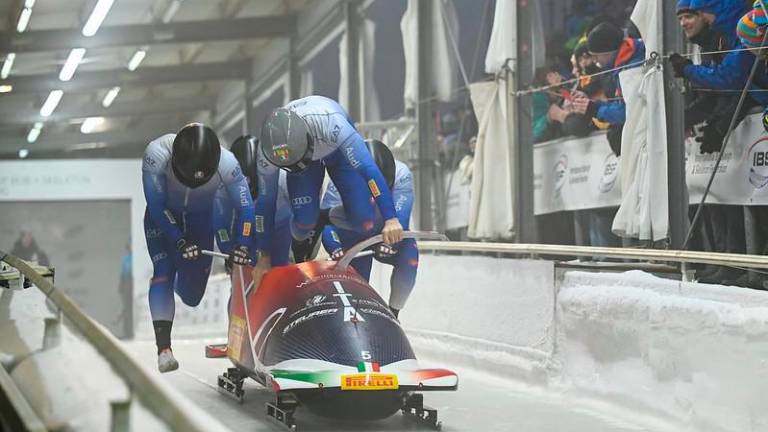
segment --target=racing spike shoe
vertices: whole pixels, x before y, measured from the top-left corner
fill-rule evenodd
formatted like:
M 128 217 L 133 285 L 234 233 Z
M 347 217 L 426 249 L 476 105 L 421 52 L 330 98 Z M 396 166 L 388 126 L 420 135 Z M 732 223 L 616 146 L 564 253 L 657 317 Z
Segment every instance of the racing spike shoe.
M 309 237 L 304 240 L 299 240 L 293 239 L 291 247 L 293 252 L 295 264 L 309 261 L 315 258 L 319 244 L 319 240 L 322 233 L 322 229 L 316 229 L 311 232 Z
M 173 371 L 178 369 L 179 365 L 177 361 L 174 357 L 170 347 L 160 352 L 158 356 L 158 370 L 162 373 Z

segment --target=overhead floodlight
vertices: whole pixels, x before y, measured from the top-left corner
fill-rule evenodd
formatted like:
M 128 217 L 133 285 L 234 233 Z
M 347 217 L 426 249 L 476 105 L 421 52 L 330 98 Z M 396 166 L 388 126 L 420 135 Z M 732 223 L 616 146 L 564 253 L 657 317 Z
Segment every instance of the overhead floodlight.
M 32 9 L 28 7 L 24 7 L 22 10 L 18 20 L 16 30 L 20 33 L 24 32 L 27 28 L 30 20 L 31 19 Z
M 104 108 L 108 108 L 112 104 L 119 93 L 121 89 L 118 85 L 115 87 L 111 88 L 106 94 L 103 99 L 102 104 Z
M 24 159 L 29 155 L 29 151 L 26 149 L 20 149 L 18 153 L 18 155 L 20 159 Z
M 40 115 L 43 117 L 49 117 L 53 112 L 56 108 L 60 101 L 63 95 L 63 90 L 52 90 L 49 94 L 40 111 Z
M 13 86 L 11 85 L 0 85 L 0 93 L 8 93 L 12 91 L 13 90 Z
M 146 50 L 142 49 L 138 49 L 134 54 L 130 60 L 128 64 L 128 70 L 133 71 L 138 68 L 138 67 L 145 57 L 146 55 Z
M 89 117 L 82 123 L 81 128 L 81 133 L 85 134 L 89 134 L 93 132 L 93 130 L 104 122 L 104 117 Z
M 83 36 L 89 37 L 95 35 L 108 13 L 114 2 L 114 0 L 98 0 L 95 6 L 82 30 Z
M 25 0 L 24 7 L 27 8 L 31 9 L 34 5 L 35 4 L 35 0 Z
M 68 81 L 71 79 L 80 63 L 83 58 L 86 51 L 84 48 L 73 48 L 70 52 L 60 72 L 59 77 L 60 81 Z
M 3 65 L 1 70 L 0 68 L 0 79 L 6 79 L 9 75 L 13 66 L 15 59 L 16 53 L 8 53 L 5 59 Z

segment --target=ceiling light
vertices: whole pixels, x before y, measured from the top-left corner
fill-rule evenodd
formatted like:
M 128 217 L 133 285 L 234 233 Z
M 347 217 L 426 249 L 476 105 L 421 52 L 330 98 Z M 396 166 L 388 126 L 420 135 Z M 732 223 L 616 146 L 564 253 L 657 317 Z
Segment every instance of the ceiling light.
M 138 67 L 145 57 L 146 55 L 146 50 L 142 49 L 138 49 L 140 50 L 136 51 L 130 60 L 128 64 L 128 70 L 133 71 L 138 68 Z
M 82 34 L 87 37 L 95 35 L 109 11 L 114 1 L 115 0 L 98 0 L 95 6 L 82 30 Z
M 0 85 L 0 93 L 8 93 L 12 91 L 13 90 L 13 86 L 11 85 Z
M 162 17 L 162 23 L 166 23 L 170 22 L 178 10 L 181 3 L 181 0 L 174 0 L 169 4 L 164 13 Z
M 102 104 L 104 108 L 108 108 L 113 102 L 119 93 L 121 89 L 118 85 L 115 87 L 111 88 L 106 94 L 103 99 Z
M 80 131 L 84 134 L 89 134 L 93 132 L 93 130 L 104 122 L 104 117 L 89 117 L 82 123 Z
M 24 159 L 28 156 L 29 152 L 27 149 L 20 149 L 18 153 L 19 158 Z
M 33 127 L 29 132 L 27 136 L 27 142 L 30 143 L 34 143 L 38 138 L 41 132 L 43 126 L 43 122 L 36 122 Z
M 52 90 L 49 94 L 40 111 L 40 115 L 43 117 L 47 117 L 51 115 L 56 108 L 60 101 L 63 95 L 63 90 Z
M 14 53 L 9 53 L 6 57 L 1 70 L 0 71 L 0 79 L 6 79 L 9 75 L 13 66 L 16 54 Z
M 26 30 L 30 20 L 31 19 L 32 9 L 28 7 L 24 7 L 22 10 L 17 23 L 17 32 L 21 33 Z
M 70 52 L 60 72 L 59 77 L 60 81 L 68 81 L 71 79 L 80 63 L 83 58 L 86 51 L 84 48 L 73 48 Z
M 26 8 L 30 8 L 30 9 L 34 6 L 35 2 L 35 0 L 25 0 L 24 7 Z

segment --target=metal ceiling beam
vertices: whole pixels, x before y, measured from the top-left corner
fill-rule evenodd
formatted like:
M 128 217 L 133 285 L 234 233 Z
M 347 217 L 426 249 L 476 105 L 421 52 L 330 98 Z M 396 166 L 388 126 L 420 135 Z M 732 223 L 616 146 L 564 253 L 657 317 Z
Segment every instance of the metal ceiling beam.
M 170 83 L 227 80 L 245 80 L 250 69 L 250 61 L 245 61 L 179 65 L 158 67 L 143 67 L 133 72 L 123 69 L 100 71 L 79 71 L 71 81 L 63 82 L 59 80 L 57 73 L 32 75 L 12 76 L 5 80 L 0 80 L 0 85 L 12 85 L 14 93 L 43 93 L 56 89 L 60 89 L 66 92 L 90 90 L 115 86 L 128 86 L 139 87 Z
M 0 137 L 0 152 L 6 152 L 17 153 L 19 149 L 26 148 L 31 151 L 41 151 L 73 149 L 80 147 L 106 145 L 111 147 L 125 145 L 137 145 L 146 144 L 165 133 L 172 133 L 176 129 L 156 129 L 142 130 L 129 129 L 88 134 L 74 133 L 43 134 L 35 143 L 28 144 L 24 137 Z
M 289 37 L 294 31 L 296 24 L 295 15 L 278 15 L 250 18 L 195 21 L 163 24 L 159 23 L 103 27 L 99 30 L 98 37 L 84 37 L 79 30 L 51 30 L 29 31 L 19 34 L 9 31 L 0 34 L 0 53 L 14 52 L 18 53 L 59 50 L 68 50 L 73 47 L 94 48 L 164 44 L 175 44 L 278 37 Z
M 136 101 L 118 101 L 108 108 L 104 108 L 99 104 L 92 103 L 74 108 L 57 110 L 50 117 L 42 118 L 37 110 L 6 110 L 0 111 L 0 124 L 31 124 L 35 122 L 56 122 L 79 118 L 94 117 L 102 117 L 143 116 L 170 113 L 186 113 L 212 110 L 215 105 L 214 95 L 207 94 L 193 97 L 162 99 L 152 99 Z

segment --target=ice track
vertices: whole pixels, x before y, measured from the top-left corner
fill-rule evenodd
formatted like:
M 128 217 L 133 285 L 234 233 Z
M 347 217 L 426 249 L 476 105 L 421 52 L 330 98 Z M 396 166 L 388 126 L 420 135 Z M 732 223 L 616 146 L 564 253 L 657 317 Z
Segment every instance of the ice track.
M 617 418 L 593 407 L 588 407 L 556 394 L 547 394 L 538 389 L 525 387 L 515 382 L 485 375 L 474 370 L 448 364 L 442 364 L 458 372 L 461 379 L 458 392 L 438 392 L 425 395 L 425 402 L 438 409 L 444 431 L 510 431 L 533 432 L 581 431 L 598 432 L 629 432 L 655 430 L 634 420 Z M 216 376 L 231 364 L 225 359 L 205 359 L 204 352 L 205 340 L 184 340 L 174 342 L 174 352 L 180 364 L 180 370 L 158 376 L 234 431 L 277 431 L 284 430 L 267 419 L 264 413 L 264 404 L 271 399 L 271 394 L 252 380 L 247 380 L 245 402 L 241 405 L 232 399 L 219 393 L 216 388 Z M 301 409 L 296 412 L 299 431 L 396 431 L 429 430 L 408 422 L 399 413 L 382 421 L 362 423 L 345 423 L 323 419 Z M 148 341 L 126 342 L 128 348 L 142 365 L 156 371 L 155 343 Z M 420 361 L 425 365 L 430 365 L 427 358 Z

